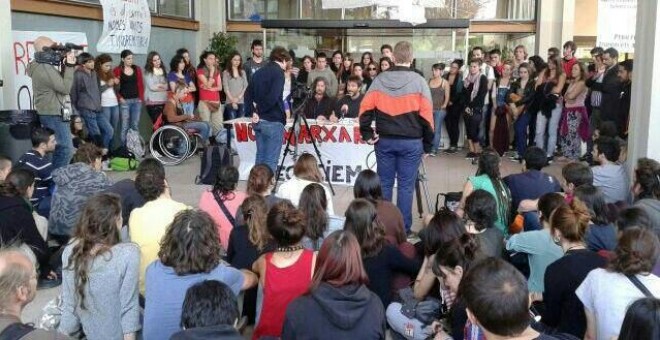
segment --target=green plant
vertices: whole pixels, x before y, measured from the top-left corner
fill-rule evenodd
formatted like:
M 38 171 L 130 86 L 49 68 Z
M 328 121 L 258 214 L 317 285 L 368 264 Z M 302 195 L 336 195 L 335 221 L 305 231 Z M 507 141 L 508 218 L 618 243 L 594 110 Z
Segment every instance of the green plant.
M 215 32 L 209 41 L 209 45 L 207 49 L 210 51 L 213 51 L 218 59 L 219 64 L 223 69 L 226 61 L 229 57 L 230 53 L 236 49 L 236 45 L 238 41 L 237 37 L 229 35 L 228 33 L 222 32 Z

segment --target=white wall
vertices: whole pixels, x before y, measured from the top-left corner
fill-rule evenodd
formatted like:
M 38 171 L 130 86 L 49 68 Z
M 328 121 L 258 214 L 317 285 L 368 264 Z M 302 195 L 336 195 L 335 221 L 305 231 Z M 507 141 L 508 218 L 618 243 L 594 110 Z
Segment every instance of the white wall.
M 0 91 L 0 109 L 4 110 L 9 108 L 14 93 L 13 82 L 13 72 L 11 68 L 12 62 L 12 43 L 13 41 L 11 31 L 11 19 L 10 0 L 0 0 L 0 78 L 4 83 Z

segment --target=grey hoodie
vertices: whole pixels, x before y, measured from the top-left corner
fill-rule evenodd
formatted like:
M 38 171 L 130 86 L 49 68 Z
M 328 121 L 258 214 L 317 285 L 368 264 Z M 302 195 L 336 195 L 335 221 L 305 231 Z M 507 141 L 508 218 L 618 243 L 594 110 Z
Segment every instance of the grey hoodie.
M 634 205 L 644 210 L 649 216 L 651 222 L 650 226 L 655 233 L 660 237 L 660 200 L 648 198 L 646 199 L 642 199 L 636 202 Z
M 32 79 L 32 86 L 34 95 L 34 104 L 39 115 L 61 115 L 61 102 L 64 102 L 64 97 L 69 94 L 73 83 L 74 67 L 66 67 L 63 77 L 54 66 L 33 61 L 28 64 L 27 71 L 28 76 Z
M 90 165 L 83 163 L 74 163 L 53 171 L 53 180 L 56 186 L 55 192 L 52 198 L 49 222 L 49 231 L 54 234 L 70 236 L 88 198 L 110 187 L 112 183 L 103 172 L 94 170 Z
M 89 72 L 81 67 L 75 71 L 73 84 L 70 92 L 72 105 L 77 111 L 86 110 L 98 112 L 102 111 L 101 100 L 101 94 L 99 81 L 96 72 L 92 71 Z

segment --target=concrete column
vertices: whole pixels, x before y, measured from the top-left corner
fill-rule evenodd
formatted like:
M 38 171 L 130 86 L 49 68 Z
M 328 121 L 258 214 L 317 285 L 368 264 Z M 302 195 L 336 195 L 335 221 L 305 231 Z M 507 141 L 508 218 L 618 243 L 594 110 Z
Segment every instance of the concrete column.
M 12 44 L 12 25 L 10 0 L 0 0 L 0 80 L 4 81 L 0 91 L 0 109 L 16 109 L 16 100 L 14 97 L 13 84 L 14 72 L 12 68 L 12 63 L 13 59 L 12 52 L 13 49 Z
M 539 54 L 545 58 L 548 48 L 555 47 L 561 48 L 564 42 L 573 38 L 575 15 L 575 0 L 539 0 L 537 3 L 537 22 L 536 45 L 535 54 Z
M 635 47 L 631 107 L 628 144 L 628 169 L 633 170 L 637 159 L 641 157 L 648 157 L 660 161 L 660 96 L 656 95 L 660 92 L 660 65 L 657 58 L 660 53 L 660 5 L 658 1 L 638 1 L 635 43 Z
M 196 50 L 195 55 L 199 55 L 202 51 L 208 47 L 209 41 L 213 33 L 221 31 L 226 31 L 226 1 L 197 1 L 195 4 L 195 18 L 199 21 L 200 27 L 195 44 Z

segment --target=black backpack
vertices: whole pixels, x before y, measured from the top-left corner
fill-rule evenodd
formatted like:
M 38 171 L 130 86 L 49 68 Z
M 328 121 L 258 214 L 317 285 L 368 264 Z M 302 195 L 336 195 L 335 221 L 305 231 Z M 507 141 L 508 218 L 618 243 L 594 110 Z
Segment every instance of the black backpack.
M 204 150 L 201 159 L 201 164 L 200 173 L 196 178 L 194 183 L 198 184 L 214 185 L 216 177 L 219 170 L 224 167 L 233 165 L 233 160 L 229 148 L 223 145 L 216 145 L 212 146 L 207 146 Z

